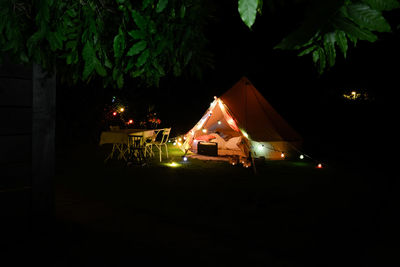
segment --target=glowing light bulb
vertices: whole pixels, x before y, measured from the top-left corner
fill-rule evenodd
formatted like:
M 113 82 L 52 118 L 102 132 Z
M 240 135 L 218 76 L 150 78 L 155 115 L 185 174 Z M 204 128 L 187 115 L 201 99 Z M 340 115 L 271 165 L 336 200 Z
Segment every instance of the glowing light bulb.
M 281 158 L 284 158 L 285 156 L 284 152 L 281 153 Z
M 187 162 L 186 161 L 188 160 L 186 156 L 184 156 L 183 159 L 183 161 Z
M 304 159 L 304 155 L 301 154 L 299 157 L 300 159 Z
M 204 127 L 202 130 L 203 133 L 206 133 L 207 131 Z
M 116 116 L 117 114 L 117 112 L 113 112 L 113 116 Z
M 222 122 L 220 120 L 217 122 L 219 126 L 220 125 L 221 125 Z
M 124 112 L 125 109 L 122 107 L 120 108 L 120 112 Z
M 179 136 L 178 141 L 182 141 L 182 138 L 180 137 Z
M 133 122 L 133 120 L 131 118 L 129 121 L 129 124 L 132 124 Z
M 317 168 L 321 169 L 322 168 L 322 164 L 320 162 L 317 166 Z

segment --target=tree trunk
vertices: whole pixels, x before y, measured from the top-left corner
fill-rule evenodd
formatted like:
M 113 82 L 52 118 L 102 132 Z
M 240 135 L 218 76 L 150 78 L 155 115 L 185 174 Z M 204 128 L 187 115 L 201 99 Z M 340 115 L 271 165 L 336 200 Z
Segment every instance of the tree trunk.
M 32 208 L 33 230 L 45 229 L 52 220 L 54 205 L 54 196 L 53 179 L 55 172 L 55 132 L 56 98 L 56 74 L 48 75 L 39 65 L 33 64 L 33 97 L 32 108 L 33 112 L 32 123 Z

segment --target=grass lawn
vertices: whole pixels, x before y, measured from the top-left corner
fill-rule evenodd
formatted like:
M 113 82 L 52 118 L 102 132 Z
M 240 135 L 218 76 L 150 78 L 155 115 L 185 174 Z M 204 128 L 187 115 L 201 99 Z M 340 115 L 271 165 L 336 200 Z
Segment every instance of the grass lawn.
M 122 161 L 112 160 L 104 165 L 103 161 L 110 147 L 102 147 L 85 145 L 58 152 L 55 186 L 57 227 L 55 236 L 54 255 L 58 266 L 228 266 L 236 265 L 249 266 L 338 266 L 350 264 L 357 266 L 384 266 L 393 259 L 385 230 L 387 211 L 384 207 L 388 198 L 381 198 L 387 188 L 381 184 L 374 184 L 367 172 L 336 166 L 318 169 L 313 162 L 287 161 L 269 161 L 256 164 L 258 174 L 254 175 L 252 168 L 247 169 L 224 162 L 203 161 L 192 159 L 178 167 L 172 168 L 158 162 L 158 156 L 154 157 L 146 167 L 128 166 Z M 178 163 L 183 153 L 170 146 L 170 158 Z

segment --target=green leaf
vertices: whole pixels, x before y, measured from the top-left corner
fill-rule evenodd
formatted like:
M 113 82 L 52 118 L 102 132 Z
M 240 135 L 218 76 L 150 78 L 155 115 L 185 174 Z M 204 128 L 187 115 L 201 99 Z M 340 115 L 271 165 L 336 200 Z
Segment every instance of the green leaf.
M 153 3 L 154 0 L 143 0 L 142 9 L 142 10 L 146 9 L 149 5 Z
M 106 70 L 100 63 L 101 62 L 97 62 L 96 66 L 95 64 L 95 69 L 97 73 L 98 74 L 103 77 L 105 77 L 107 75 L 107 71 Z
M 147 60 L 149 57 L 150 53 L 149 49 L 146 49 L 145 51 L 141 53 L 141 54 L 138 58 L 136 64 L 137 67 L 141 67 Z
M 185 55 L 184 60 L 184 66 L 186 66 L 190 61 L 192 59 L 193 53 L 194 52 L 190 51 Z
M 180 9 L 180 18 L 183 19 L 185 17 L 186 9 L 185 5 L 182 5 Z
M 117 77 L 117 84 L 118 88 L 122 88 L 124 84 L 124 79 L 122 73 Z
M 173 66 L 173 74 L 178 77 L 179 76 L 181 75 L 182 71 L 179 61 L 177 61 Z
M 135 23 L 139 28 L 139 29 L 144 30 L 146 29 L 147 22 L 145 18 L 143 17 L 141 13 L 135 10 L 132 10 L 131 14 L 133 19 Z
M 114 67 L 112 74 L 113 81 L 114 79 L 116 82 L 118 75 L 120 75 L 120 70 L 116 67 Z
M 358 39 L 365 40 L 372 42 L 374 42 L 377 40 L 377 36 L 367 29 L 361 28 L 353 22 L 342 16 L 338 16 L 334 18 L 332 22 L 334 27 L 339 30 L 341 30 L 347 33 L 348 35 Z
M 97 60 L 95 52 L 92 46 L 89 42 L 87 42 L 84 47 L 82 53 L 82 57 L 84 61 L 84 68 L 83 72 L 82 77 L 83 80 L 87 80 L 90 75 L 92 74 L 95 69 Z
M 132 46 L 129 50 L 127 54 L 127 56 L 133 56 L 138 54 L 144 50 L 147 46 L 147 42 L 145 40 L 141 40 Z
M 29 61 L 29 59 L 27 55 L 23 50 L 20 54 L 20 60 L 24 63 L 28 63 Z
M 62 48 L 62 41 L 59 35 L 58 35 L 54 32 L 49 32 L 46 37 L 50 45 L 50 49 L 53 51 L 57 50 Z
M 139 69 L 131 73 L 131 76 L 134 78 L 138 77 L 144 73 L 144 68 L 140 69 Z
M 348 46 L 346 35 L 343 31 L 337 30 L 336 33 L 336 40 L 338 45 L 344 56 L 344 58 L 346 58 Z
M 244 23 L 250 28 L 251 28 L 255 21 L 257 12 L 258 0 L 239 0 L 238 5 L 238 10 L 241 18 Z
M 394 10 L 392 9 L 400 8 L 400 4 L 398 0 L 363 0 L 363 2 L 364 2 L 370 6 L 372 8 L 376 10 L 383 11 Z
M 136 40 L 141 39 L 145 39 L 146 35 L 147 34 L 143 31 L 139 30 L 131 30 L 133 31 L 129 31 L 128 33 L 132 38 Z
M 299 57 L 302 56 L 306 55 L 314 51 L 317 46 L 313 45 L 305 49 L 298 54 Z
M 70 8 L 69 7 L 66 11 L 66 12 L 69 16 L 73 18 L 76 17 L 77 13 L 75 10 L 76 9 Z
M 113 65 L 112 64 L 112 63 L 108 58 L 106 55 L 104 62 L 104 66 L 111 69 Z
M 326 57 L 330 67 L 332 67 L 335 63 L 336 54 L 335 43 L 336 41 L 335 34 L 336 33 L 332 32 L 324 35 L 324 48 Z
M 120 32 L 117 36 L 116 35 L 114 39 L 113 46 L 114 54 L 115 58 L 119 59 L 121 58 L 123 53 L 125 49 L 125 39 L 122 33 Z
M 326 56 L 324 52 L 324 48 L 323 50 L 320 46 L 317 51 L 318 51 L 319 57 L 318 55 L 319 62 L 318 69 L 320 74 L 323 73 L 324 70 L 326 66 Z
M 124 71 L 127 72 L 131 70 L 134 65 L 135 67 L 135 60 L 131 58 L 128 62 L 127 66 L 125 67 Z
M 317 49 L 315 50 L 314 50 L 312 55 L 313 57 L 313 62 L 316 64 L 318 62 L 319 58 L 319 50 Z
M 158 72 L 160 76 L 165 76 L 165 72 L 163 67 L 155 60 L 153 60 L 153 65 Z
M 156 12 L 159 13 L 163 11 L 166 7 L 168 3 L 168 0 L 159 0 L 156 7 Z
M 158 43 L 155 51 L 154 52 L 154 56 L 156 56 L 160 55 L 169 44 L 170 41 L 165 39 L 161 39 L 159 43 Z
M 362 4 L 354 4 L 347 6 L 347 13 L 350 19 L 352 20 L 363 28 L 366 28 L 373 31 L 384 32 L 388 32 L 391 30 L 389 25 L 386 20 L 382 15 L 381 12 L 370 8 L 368 5 Z

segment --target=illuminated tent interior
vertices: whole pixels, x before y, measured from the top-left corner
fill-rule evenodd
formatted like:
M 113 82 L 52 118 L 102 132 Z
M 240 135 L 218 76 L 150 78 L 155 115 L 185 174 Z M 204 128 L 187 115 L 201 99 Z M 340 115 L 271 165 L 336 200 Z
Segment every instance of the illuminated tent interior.
M 186 140 L 182 146 L 182 150 L 197 153 L 197 147 L 199 142 L 210 142 L 218 144 L 218 156 L 237 156 L 241 158 L 246 158 L 251 154 L 254 158 L 263 157 L 267 159 L 281 159 L 289 155 L 301 145 L 301 138 L 275 110 L 259 92 L 247 78 L 243 76 L 231 89 L 226 92 L 219 98 L 215 97 L 209 108 L 205 113 L 197 124 L 185 135 Z

